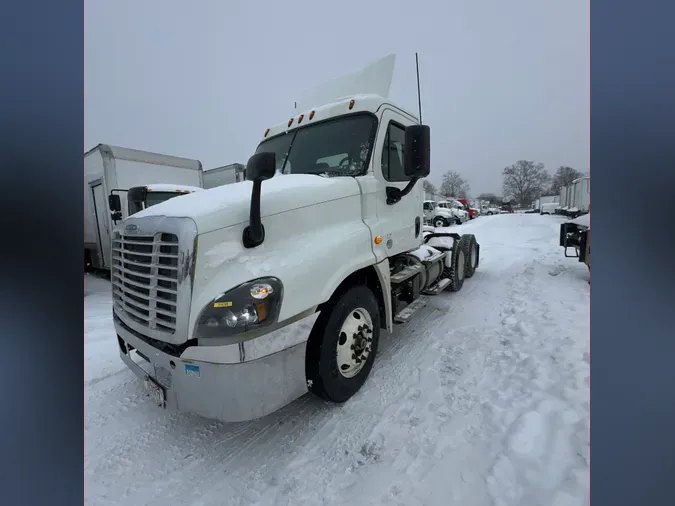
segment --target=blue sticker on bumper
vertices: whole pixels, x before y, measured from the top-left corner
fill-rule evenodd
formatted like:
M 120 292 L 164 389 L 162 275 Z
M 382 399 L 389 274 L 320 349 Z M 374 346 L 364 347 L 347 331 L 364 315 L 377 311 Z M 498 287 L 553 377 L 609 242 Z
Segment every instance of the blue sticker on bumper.
M 187 376 L 200 377 L 200 368 L 198 365 L 186 364 L 184 366 L 184 371 Z

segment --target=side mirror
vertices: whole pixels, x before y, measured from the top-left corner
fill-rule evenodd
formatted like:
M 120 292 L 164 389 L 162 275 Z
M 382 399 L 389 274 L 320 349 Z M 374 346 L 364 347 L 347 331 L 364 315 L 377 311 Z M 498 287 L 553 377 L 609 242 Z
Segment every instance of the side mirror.
M 265 230 L 261 220 L 261 185 L 263 181 L 274 177 L 276 169 L 276 161 L 274 152 L 262 152 L 252 155 L 248 161 L 246 168 L 246 175 L 247 179 L 253 182 L 251 198 L 249 225 L 243 230 L 242 241 L 245 248 L 255 248 L 264 242 L 265 236 Z
M 276 169 L 276 161 L 274 152 L 262 152 L 252 155 L 248 161 L 246 168 L 246 178 L 251 181 L 263 181 L 274 177 Z
M 412 125 L 405 128 L 404 172 L 407 177 L 416 178 L 422 178 L 430 175 L 430 129 L 428 125 Z
M 120 211 L 112 211 L 111 214 L 111 219 L 114 221 L 121 221 L 122 219 L 122 212 Z
M 108 196 L 108 198 L 109 208 L 112 214 L 113 213 L 120 212 L 121 210 L 121 203 L 120 196 L 117 194 L 112 194 Z

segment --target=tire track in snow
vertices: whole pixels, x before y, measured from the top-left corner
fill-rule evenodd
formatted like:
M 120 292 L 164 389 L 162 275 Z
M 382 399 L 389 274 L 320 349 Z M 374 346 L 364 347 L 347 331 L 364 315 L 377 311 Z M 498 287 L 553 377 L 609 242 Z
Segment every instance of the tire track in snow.
M 429 504 L 416 498 L 420 493 L 418 480 L 429 483 L 441 467 L 456 468 L 455 456 L 469 460 L 464 427 L 482 428 L 485 421 L 484 399 L 486 390 L 481 361 L 502 369 L 505 374 L 517 370 L 517 361 L 503 351 L 501 327 L 473 328 L 466 324 L 497 319 L 509 279 L 519 276 L 522 268 L 513 249 L 503 248 L 481 258 L 481 268 L 460 292 L 432 298 L 430 304 L 388 338 L 384 337 L 370 378 L 359 393 L 344 406 L 332 406 L 307 396 L 269 417 L 242 425 L 213 423 L 188 415 L 167 415 L 145 402 L 129 378 L 119 376 L 94 385 L 87 408 L 89 450 L 87 468 L 89 500 L 97 504 L 123 496 L 125 504 L 160 504 L 186 502 L 190 504 L 316 504 L 350 496 L 349 490 L 360 490 L 374 501 Z M 378 479 L 371 485 L 365 477 L 392 476 L 382 469 L 393 464 L 402 484 L 396 489 Z M 456 488 L 467 487 L 461 482 L 441 476 Z M 114 414 L 120 404 L 128 410 L 123 418 Z M 484 252 L 497 247 L 498 241 L 482 244 Z M 103 409 L 103 416 L 89 415 L 91 409 Z M 464 474 L 472 484 L 479 472 L 469 476 L 464 469 Z M 485 464 L 480 458 L 473 463 L 476 470 Z M 106 467 L 105 456 L 113 456 L 113 464 Z M 440 438 L 448 438 L 449 445 L 436 444 Z M 453 412 L 447 400 L 455 402 L 458 409 Z M 462 388 L 475 394 L 461 397 Z M 446 326 L 450 330 L 439 334 L 438 328 Z

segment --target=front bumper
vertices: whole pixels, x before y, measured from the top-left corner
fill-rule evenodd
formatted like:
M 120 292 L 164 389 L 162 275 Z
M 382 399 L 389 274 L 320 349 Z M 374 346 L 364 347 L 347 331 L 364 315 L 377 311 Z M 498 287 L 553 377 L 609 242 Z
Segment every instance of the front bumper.
M 155 348 L 115 319 L 115 327 L 118 338 L 121 358 L 140 379 L 151 379 L 163 388 L 165 399 L 165 408 L 170 411 L 192 412 L 206 418 L 229 422 L 247 421 L 264 416 L 281 408 L 307 392 L 305 368 L 306 335 L 299 343 L 297 339 L 289 346 L 279 350 L 270 347 L 271 354 L 253 353 L 247 362 L 242 353 L 240 362 L 218 363 L 210 359 L 200 360 L 183 358 L 198 347 L 189 348 L 178 357 Z M 270 343 L 275 333 L 283 331 L 288 335 L 288 327 L 296 326 L 305 331 L 308 323 L 302 320 L 279 330 L 236 346 L 241 347 L 249 342 L 252 350 L 260 339 Z

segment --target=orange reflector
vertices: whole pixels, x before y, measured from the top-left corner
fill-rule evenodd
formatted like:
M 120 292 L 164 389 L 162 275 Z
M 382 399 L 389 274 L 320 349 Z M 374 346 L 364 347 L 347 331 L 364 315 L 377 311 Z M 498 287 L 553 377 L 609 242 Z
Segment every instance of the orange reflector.
M 259 322 L 265 321 L 267 317 L 267 309 L 265 303 L 261 303 L 256 305 L 256 310 Z
M 301 114 L 298 119 L 298 123 L 299 125 L 302 121 L 304 117 L 304 114 Z
M 290 118 L 292 119 L 289 119 L 287 126 L 290 127 L 292 125 L 294 118 Z
M 267 136 L 270 130 L 268 127 L 265 131 L 264 136 L 265 137 Z
M 315 114 L 315 111 L 311 111 L 309 115 L 309 120 L 312 120 Z
M 382 237 L 380 236 L 376 236 L 374 240 L 375 244 L 379 245 L 380 244 L 382 243 Z
M 355 100 L 353 99 L 351 99 L 349 103 L 349 110 L 350 110 L 354 107 L 355 103 Z

